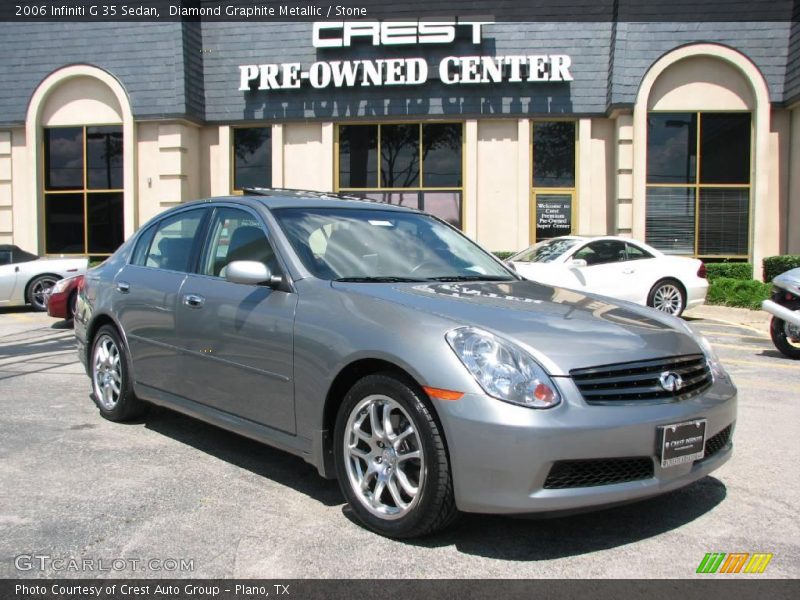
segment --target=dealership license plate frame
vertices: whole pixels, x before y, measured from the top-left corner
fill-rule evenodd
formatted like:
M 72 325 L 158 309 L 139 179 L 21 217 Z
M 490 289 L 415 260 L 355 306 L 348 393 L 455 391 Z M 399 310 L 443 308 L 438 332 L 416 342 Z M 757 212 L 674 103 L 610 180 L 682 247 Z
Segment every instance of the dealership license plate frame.
M 683 422 L 665 425 L 658 428 L 659 434 L 660 459 L 662 468 L 668 468 L 685 464 L 689 464 L 704 458 L 707 427 L 707 419 L 703 418 Z M 687 448 L 679 442 L 699 436 L 702 438 L 698 441 L 694 439 Z M 673 442 L 677 444 L 667 445 Z

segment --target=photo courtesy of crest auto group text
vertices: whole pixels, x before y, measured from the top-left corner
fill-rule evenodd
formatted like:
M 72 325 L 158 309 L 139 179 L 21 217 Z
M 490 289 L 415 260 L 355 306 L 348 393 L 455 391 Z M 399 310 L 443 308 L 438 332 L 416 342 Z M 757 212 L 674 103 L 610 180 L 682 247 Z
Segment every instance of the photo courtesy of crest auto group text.
M 799 319 L 800 218 L 800 37 L 794 0 L 721 1 L 668 5 L 649 0 L 326 2 L 247 0 L 19 0 L 0 9 L 0 598 L 49 599 L 340 597 L 586 597 L 796 598 L 800 572 Z

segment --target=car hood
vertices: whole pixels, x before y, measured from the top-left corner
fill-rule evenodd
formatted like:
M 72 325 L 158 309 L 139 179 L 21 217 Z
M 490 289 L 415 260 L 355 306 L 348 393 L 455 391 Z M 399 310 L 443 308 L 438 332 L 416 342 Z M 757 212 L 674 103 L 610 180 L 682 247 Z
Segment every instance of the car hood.
M 677 319 L 637 305 L 600 296 L 545 285 L 530 281 L 411 284 L 381 284 L 335 283 L 334 287 L 346 293 L 372 297 L 407 307 L 416 313 L 423 312 L 446 320 L 447 329 L 459 326 L 474 326 L 494 332 L 525 346 L 552 375 L 568 375 L 572 369 L 632 361 L 703 353 L 695 338 Z

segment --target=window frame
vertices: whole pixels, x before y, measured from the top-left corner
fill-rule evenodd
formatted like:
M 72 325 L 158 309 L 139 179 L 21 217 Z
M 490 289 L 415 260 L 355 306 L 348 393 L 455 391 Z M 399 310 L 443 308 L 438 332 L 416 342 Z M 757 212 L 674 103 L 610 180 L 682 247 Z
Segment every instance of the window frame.
M 579 214 L 578 206 L 580 174 L 580 152 L 579 119 L 554 117 L 552 118 L 539 118 L 531 119 L 530 128 L 530 143 L 529 182 L 530 197 L 529 202 L 529 243 L 532 245 L 549 238 L 538 239 L 537 232 L 537 196 L 542 195 L 569 195 L 571 208 L 570 213 L 570 231 L 564 234 L 565 236 L 574 235 L 577 228 L 577 218 Z M 536 187 L 534 177 L 535 149 L 535 128 L 537 123 L 553 123 L 556 122 L 568 122 L 574 124 L 574 185 L 570 187 Z
M 625 241 L 625 245 L 626 261 L 633 261 L 651 259 L 656 258 L 651 252 L 644 248 L 640 246 L 629 241 Z M 634 248 L 638 250 L 642 253 L 642 256 L 632 257 L 629 251 L 629 247 Z
M 464 120 L 442 119 L 440 120 L 379 120 L 357 121 L 341 121 L 336 123 L 334 138 L 334 188 L 336 192 L 353 194 L 382 193 L 386 194 L 397 193 L 417 193 L 419 197 L 426 192 L 451 192 L 460 194 L 459 230 L 463 231 L 465 227 L 466 209 L 465 189 L 466 185 L 466 124 Z M 420 185 L 412 187 L 386 187 L 382 186 L 381 169 L 382 164 L 381 141 L 381 127 L 392 125 L 419 125 L 419 171 L 418 180 Z M 448 187 L 424 185 L 424 163 L 423 150 L 424 146 L 423 129 L 425 125 L 449 125 L 459 125 L 461 132 L 461 185 Z M 341 186 L 340 155 L 340 130 L 342 126 L 377 126 L 377 143 L 376 178 L 377 186 L 358 188 Z M 425 211 L 423 198 L 420 210 Z
M 236 180 L 235 136 L 234 131 L 240 129 L 269 129 L 270 145 L 273 143 L 274 129 L 272 123 L 263 124 L 255 124 L 230 126 L 229 147 L 229 191 L 230 195 L 244 195 L 243 188 L 238 190 L 235 186 Z M 271 147 L 270 150 L 269 170 L 270 182 L 270 188 L 274 187 L 274 169 L 273 167 L 274 159 Z
M 137 237 L 132 250 L 128 255 L 126 264 L 133 267 L 190 275 L 196 274 L 198 267 L 200 254 L 198 250 L 198 237 L 201 241 L 199 249 L 203 248 L 202 244 L 205 239 L 211 212 L 208 206 L 192 206 L 160 215 L 153 222 L 148 224 L 137 232 Z M 198 210 L 202 215 L 195 234 L 195 239 L 190 252 L 190 263 L 187 271 L 179 271 L 152 266 L 145 264 L 135 264 L 133 260 L 136 251 L 144 236 L 149 236 L 144 257 L 148 256 L 157 232 L 165 221 L 184 214 Z
M 631 259 L 627 259 L 627 242 L 616 239 L 596 239 L 588 241 L 582 246 L 573 252 L 570 258 L 579 259 L 578 254 L 582 251 L 588 248 L 594 244 L 609 243 L 618 243 L 622 244 L 622 250 L 625 255 L 625 259 L 589 264 L 587 263 L 586 268 L 590 268 L 596 266 L 600 266 L 627 262 Z
M 694 251 L 691 255 L 683 254 L 678 256 L 689 256 L 700 259 L 749 259 L 752 252 L 753 232 L 753 189 L 755 132 L 753 111 L 747 110 L 648 110 L 646 115 L 655 114 L 694 114 L 697 118 L 696 133 L 696 161 L 694 182 L 684 183 L 649 183 L 645 172 L 645 203 L 647 203 L 647 191 L 652 188 L 677 188 L 694 190 Z M 719 183 L 701 183 L 702 155 L 701 137 L 702 127 L 702 118 L 704 114 L 746 114 L 750 116 L 750 141 L 748 183 L 723 184 Z M 699 254 L 700 242 L 699 237 L 700 229 L 701 189 L 747 189 L 748 203 L 747 252 L 743 254 Z M 649 153 L 649 137 L 646 137 L 645 152 Z
M 125 240 L 125 217 L 124 160 L 126 144 L 124 133 L 124 127 L 122 123 L 92 123 L 84 124 L 41 126 L 40 159 L 41 203 L 41 215 L 39 222 L 44 256 L 79 256 L 110 257 L 114 252 L 104 253 L 95 253 L 89 252 L 88 242 L 89 228 L 88 220 L 89 210 L 88 194 L 122 194 L 122 217 L 123 235 L 122 244 Z M 88 181 L 89 176 L 87 130 L 96 127 L 118 127 L 123 135 L 123 188 L 88 188 Z M 46 131 L 56 129 L 80 129 L 82 133 L 82 153 L 83 157 L 82 172 L 82 188 L 47 190 L 47 173 L 48 163 L 46 135 Z M 53 253 L 47 252 L 47 197 L 59 195 L 76 195 L 81 194 L 83 198 L 83 244 L 84 252 L 76 253 Z
M 214 242 L 213 237 L 214 224 L 220 211 L 226 209 L 239 210 L 251 216 L 258 224 L 273 252 L 281 272 L 272 273 L 275 275 L 282 275 L 286 281 L 288 271 L 265 222 L 257 212 L 245 206 L 231 203 L 220 203 L 212 206 L 208 213 L 205 230 L 202 235 L 202 242 L 199 248 L 194 270 L 191 275 L 225 282 L 225 278 L 215 275 L 209 275 L 201 271 Z

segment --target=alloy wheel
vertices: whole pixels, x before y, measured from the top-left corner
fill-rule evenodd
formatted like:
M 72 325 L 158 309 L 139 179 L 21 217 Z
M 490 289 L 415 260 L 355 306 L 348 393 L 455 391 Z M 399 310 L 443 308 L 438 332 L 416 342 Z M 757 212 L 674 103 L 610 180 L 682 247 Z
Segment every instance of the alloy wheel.
M 56 283 L 58 279 L 51 277 L 43 277 L 36 280 L 31 288 L 31 303 L 35 309 L 42 311 L 46 309 L 46 297 L 50 290 Z
M 785 334 L 787 343 L 796 348 L 800 349 L 800 326 L 795 325 L 788 322 L 784 321 L 784 334 Z
M 653 295 L 653 307 L 660 311 L 664 312 L 671 315 L 677 315 L 681 312 L 683 301 L 681 292 L 676 285 L 669 283 L 665 283 L 658 287 Z
M 398 519 L 409 513 L 418 503 L 425 476 L 424 458 L 420 437 L 412 420 L 404 408 L 396 401 L 385 395 L 370 395 L 359 402 L 352 411 L 347 422 L 343 447 L 345 466 L 351 488 L 362 505 L 371 513 L 383 519 Z
M 105 409 L 112 410 L 119 400 L 122 388 L 122 372 L 120 352 L 114 340 L 108 334 L 104 334 L 96 341 L 93 358 L 93 383 L 95 396 Z

